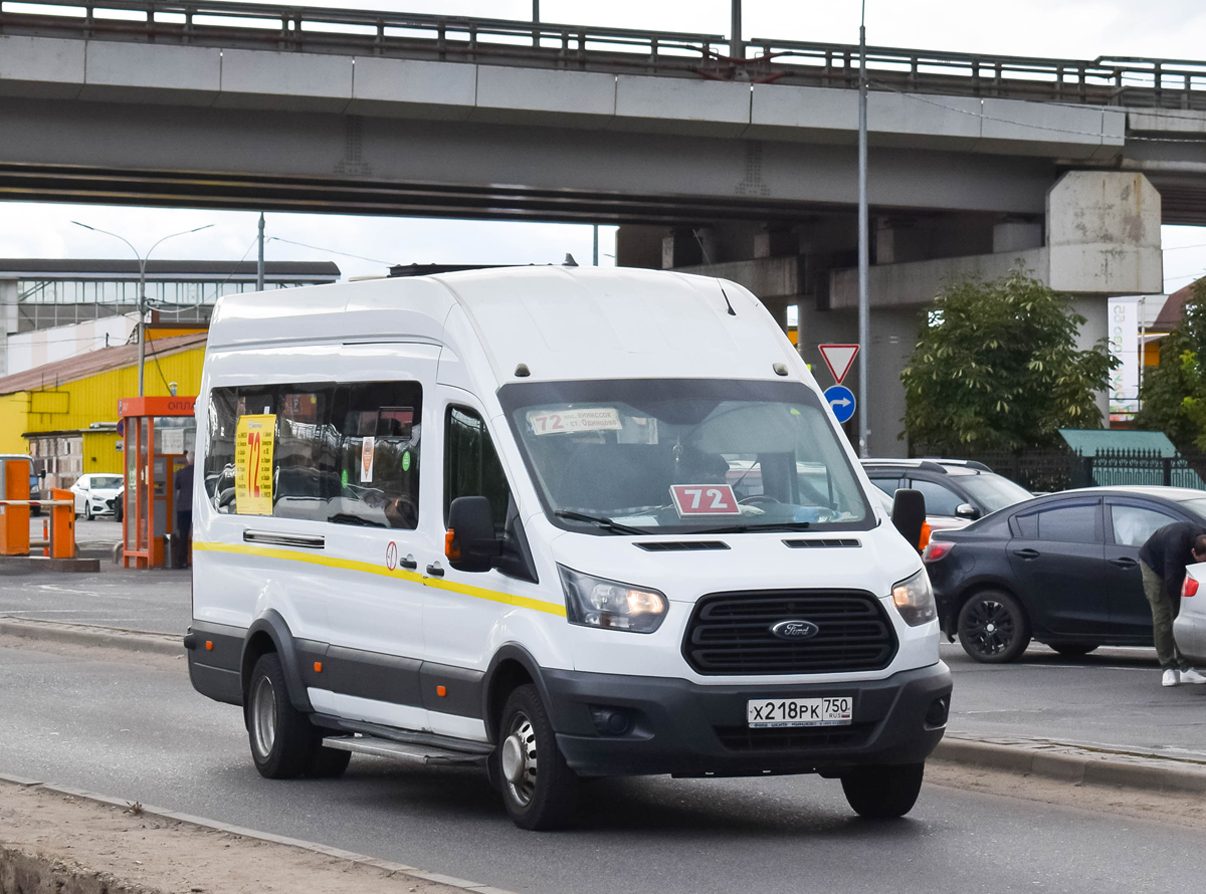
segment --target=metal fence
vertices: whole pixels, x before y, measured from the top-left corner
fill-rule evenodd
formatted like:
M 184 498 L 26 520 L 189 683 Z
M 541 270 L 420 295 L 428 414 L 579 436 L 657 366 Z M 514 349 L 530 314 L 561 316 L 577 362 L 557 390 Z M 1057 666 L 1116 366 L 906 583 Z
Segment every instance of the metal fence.
M 270 48 L 285 51 L 363 54 L 616 72 L 635 71 L 671 76 L 856 88 L 860 62 L 858 45 L 754 38 L 734 47 L 731 36 L 443 15 L 201 0 L 0 0 L 0 33 L 217 46 Z M 872 89 L 936 94 L 1143 107 L 1206 109 L 1206 61 L 1103 56 L 1092 60 L 980 54 L 893 47 L 867 47 L 866 63 Z
M 1163 456 L 1157 451 L 1129 450 L 1100 450 L 1092 457 L 1068 450 L 1048 449 L 1025 451 L 1014 454 L 988 454 L 968 457 L 983 463 L 996 472 L 1035 492 L 1049 492 L 1081 487 L 1134 485 L 1182 487 L 1206 491 L 1206 452 L 1170 457 Z

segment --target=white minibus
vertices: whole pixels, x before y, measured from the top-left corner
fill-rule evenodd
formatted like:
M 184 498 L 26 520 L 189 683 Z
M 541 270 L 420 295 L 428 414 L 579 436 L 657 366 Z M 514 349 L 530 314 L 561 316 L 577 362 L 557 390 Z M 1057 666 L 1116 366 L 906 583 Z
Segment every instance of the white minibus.
M 852 809 L 867 817 L 896 817 L 912 809 L 926 760 L 944 733 L 952 686 L 939 654 L 935 601 L 918 553 L 885 513 L 806 365 L 767 310 L 741 285 L 713 278 L 638 269 L 520 267 L 229 295 L 214 310 L 198 401 L 192 626 L 186 640 L 192 684 L 203 695 L 243 707 L 253 761 L 266 778 L 339 776 L 354 753 L 427 763 L 483 765 L 515 824 L 528 829 L 554 828 L 570 820 L 580 778 L 644 774 L 704 777 L 813 773 L 840 780 Z M 925 516 L 914 491 L 897 495 L 900 530 Z

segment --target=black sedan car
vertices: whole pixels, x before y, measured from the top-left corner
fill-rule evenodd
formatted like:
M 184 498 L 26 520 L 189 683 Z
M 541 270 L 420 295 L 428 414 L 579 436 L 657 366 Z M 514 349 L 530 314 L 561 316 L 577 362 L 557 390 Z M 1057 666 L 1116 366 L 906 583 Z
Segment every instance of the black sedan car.
M 1138 565 L 1138 550 L 1154 531 L 1171 522 L 1188 521 L 1206 526 L 1206 491 L 1163 487 L 1115 487 L 1074 490 L 1029 500 L 990 515 L 962 529 L 936 532 L 924 555 L 933 588 L 943 631 L 952 639 L 957 632 L 962 648 L 976 661 L 996 663 L 1017 660 L 1033 638 L 1070 657 L 1084 655 L 1101 645 L 1152 645 L 1152 624 Z

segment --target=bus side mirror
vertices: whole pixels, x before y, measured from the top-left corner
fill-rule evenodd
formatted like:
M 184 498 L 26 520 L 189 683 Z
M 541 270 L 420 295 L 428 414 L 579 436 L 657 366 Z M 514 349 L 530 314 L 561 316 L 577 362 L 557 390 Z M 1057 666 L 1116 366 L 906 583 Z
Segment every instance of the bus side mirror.
M 445 546 L 445 553 L 450 565 L 456 570 L 468 572 L 484 572 L 491 569 L 502 552 L 502 544 L 495 534 L 491 507 L 488 499 L 483 496 L 466 496 L 454 499 L 449 508 Z
M 926 521 L 925 497 L 918 489 L 898 489 L 895 493 L 892 512 L 892 523 L 908 542 L 915 547 L 920 543 L 923 525 Z

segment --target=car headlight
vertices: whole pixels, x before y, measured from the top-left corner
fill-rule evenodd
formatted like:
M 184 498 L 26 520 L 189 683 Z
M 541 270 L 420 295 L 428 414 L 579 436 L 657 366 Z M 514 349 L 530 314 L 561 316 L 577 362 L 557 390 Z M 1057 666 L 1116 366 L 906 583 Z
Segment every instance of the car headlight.
M 668 602 L 663 594 L 658 591 L 592 576 L 558 565 L 566 599 L 567 619 L 570 623 L 588 627 L 643 633 L 652 633 L 661 625 L 668 607 Z
M 892 589 L 892 599 L 903 620 L 910 626 L 918 626 L 936 618 L 936 607 L 932 588 L 925 568 L 908 578 L 894 585 Z

